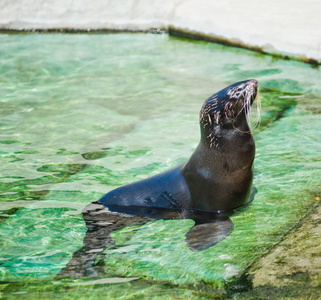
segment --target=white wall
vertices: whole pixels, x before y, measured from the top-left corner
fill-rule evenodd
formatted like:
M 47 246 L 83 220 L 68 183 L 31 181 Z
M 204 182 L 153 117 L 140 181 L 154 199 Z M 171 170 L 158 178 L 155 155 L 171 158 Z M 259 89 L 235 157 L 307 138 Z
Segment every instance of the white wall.
M 221 39 L 230 43 L 247 47 L 257 47 L 269 52 L 288 54 L 292 56 L 313 59 L 321 62 L 321 1 L 315 0 L 242 0 L 113 0 L 0 0 L 0 28 L 5 29 L 78 29 L 85 30 L 89 29 L 144 30 L 155 28 L 168 29 L 169 25 L 176 30 L 197 34 L 202 34 L 208 38 Z

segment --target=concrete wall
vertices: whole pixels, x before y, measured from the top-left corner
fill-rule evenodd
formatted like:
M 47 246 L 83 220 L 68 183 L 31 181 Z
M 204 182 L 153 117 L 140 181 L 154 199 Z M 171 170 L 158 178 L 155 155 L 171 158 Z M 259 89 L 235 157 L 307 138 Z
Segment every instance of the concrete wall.
M 108 30 L 145 30 L 159 28 L 171 31 L 176 34 L 182 34 L 200 37 L 233 45 L 286 55 L 304 60 L 310 60 L 321 63 L 321 1 L 315 0 L 243 0 L 103 0 L 52 0 L 48 1 L 40 0 L 0 0 L 0 29 L 30 30 L 35 29 L 56 29 L 95 30 L 99 29 Z

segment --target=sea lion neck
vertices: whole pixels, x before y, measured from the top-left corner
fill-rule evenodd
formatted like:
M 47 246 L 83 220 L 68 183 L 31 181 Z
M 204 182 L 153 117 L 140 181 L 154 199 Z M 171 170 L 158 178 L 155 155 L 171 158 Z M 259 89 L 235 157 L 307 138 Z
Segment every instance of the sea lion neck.
M 237 122 L 233 123 L 232 122 L 224 124 L 212 124 L 212 126 L 205 124 L 200 123 L 200 141 L 205 147 L 205 145 L 211 149 L 218 149 L 222 148 L 221 146 L 232 143 L 235 143 L 235 139 L 240 140 L 244 140 L 244 142 L 252 138 L 251 130 L 248 124 L 245 116 L 238 118 Z
M 238 143 L 241 145 L 245 144 L 253 139 L 253 137 L 248 126 L 241 129 L 235 128 L 234 129 L 218 127 L 208 134 L 206 134 L 201 130 L 201 135 L 200 144 L 212 151 L 223 151 L 227 149 L 232 149 Z

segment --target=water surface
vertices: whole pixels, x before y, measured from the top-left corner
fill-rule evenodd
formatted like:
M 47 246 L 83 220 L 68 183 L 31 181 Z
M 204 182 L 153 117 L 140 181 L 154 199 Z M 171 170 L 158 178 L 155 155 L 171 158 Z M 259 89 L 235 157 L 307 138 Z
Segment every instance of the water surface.
M 197 298 L 217 293 L 231 281 L 239 278 L 250 263 L 265 253 L 287 233 L 316 203 L 315 199 L 320 193 L 320 177 L 321 79 L 319 70 L 303 63 L 281 60 L 244 50 L 203 42 L 188 41 L 161 35 L 138 34 L 82 35 L 49 34 L 15 35 L 1 34 L 0 39 L 0 153 L 1 157 L 0 180 L 0 264 L 1 291 L 8 297 L 53 297 L 59 292 L 67 298 L 92 297 L 139 297 L 151 295 Z M 56 276 L 82 244 L 86 229 L 81 213 L 82 208 L 116 187 L 148 177 L 177 165 L 187 159 L 198 144 L 199 136 L 198 113 L 205 99 L 230 83 L 255 77 L 260 82 L 262 106 L 261 126 L 253 130 L 256 141 L 255 178 L 254 183 L 258 190 L 254 203 L 231 217 L 235 230 L 222 242 L 207 250 L 193 253 L 185 245 L 185 234 L 194 223 L 190 220 L 155 221 L 137 228 L 127 228 L 114 233 L 116 246 L 107 250 L 98 263 L 103 264 L 106 275 L 93 285 L 92 279 L 57 279 Z

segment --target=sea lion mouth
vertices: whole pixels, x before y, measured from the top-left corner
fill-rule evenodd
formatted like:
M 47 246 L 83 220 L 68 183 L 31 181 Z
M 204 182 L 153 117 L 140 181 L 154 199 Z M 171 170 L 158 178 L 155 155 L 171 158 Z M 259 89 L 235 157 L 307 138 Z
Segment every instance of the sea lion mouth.
M 258 89 L 258 82 L 255 80 L 250 80 L 247 84 L 245 90 L 245 98 L 248 98 L 247 102 L 248 100 L 252 105 L 257 95 Z
M 236 91 L 234 91 L 235 94 L 239 93 L 238 101 L 242 103 L 244 105 L 242 105 L 239 113 L 241 113 L 243 110 L 249 124 L 249 117 L 251 110 L 251 106 L 256 98 L 258 93 L 258 82 L 255 80 L 250 80 L 245 84 L 244 88 L 241 84 L 241 88 L 239 87 L 236 88 Z M 241 89 L 238 93 L 237 90 Z

